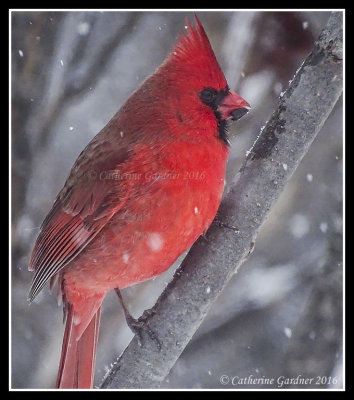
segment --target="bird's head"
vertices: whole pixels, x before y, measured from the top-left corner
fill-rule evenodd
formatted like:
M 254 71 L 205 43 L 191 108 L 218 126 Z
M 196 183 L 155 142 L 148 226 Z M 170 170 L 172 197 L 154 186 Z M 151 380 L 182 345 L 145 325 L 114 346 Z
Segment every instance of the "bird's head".
M 240 96 L 229 88 L 224 75 L 219 65 L 204 29 L 196 16 L 194 28 L 187 20 L 186 25 L 186 32 L 181 35 L 173 49 L 159 68 L 148 78 L 140 86 L 122 108 L 121 118 L 127 118 L 135 113 L 135 118 L 124 125 L 131 126 L 133 131 L 144 131 L 144 127 L 149 126 L 149 132 L 155 132 L 158 136 L 162 131 L 199 140 L 216 137 L 228 145 L 227 132 L 227 124 L 230 119 L 237 120 L 247 113 L 250 108 L 249 104 Z
M 195 28 L 187 20 L 186 27 L 186 33 L 181 36 L 170 54 L 158 71 L 168 79 L 170 90 L 167 90 L 166 103 L 178 113 L 177 119 L 183 124 L 191 125 L 200 130 L 205 130 L 206 134 L 211 131 L 215 135 L 216 126 L 219 137 L 227 143 L 226 130 L 226 120 L 238 120 L 249 111 L 250 105 L 240 96 L 229 88 L 228 84 L 216 58 L 208 38 L 202 25 L 195 15 Z

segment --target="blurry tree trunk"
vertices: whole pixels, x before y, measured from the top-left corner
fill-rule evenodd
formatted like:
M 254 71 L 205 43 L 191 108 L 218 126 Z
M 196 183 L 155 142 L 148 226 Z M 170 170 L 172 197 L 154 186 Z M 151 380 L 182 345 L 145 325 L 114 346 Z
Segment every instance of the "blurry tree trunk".
M 12 139 L 12 153 L 14 162 L 12 166 L 12 194 L 13 210 L 22 209 L 25 199 L 29 173 L 32 163 L 31 138 L 28 127 L 28 122 L 36 106 L 35 100 L 44 92 L 48 77 L 49 69 L 45 67 L 48 59 L 52 59 L 55 48 L 52 44 L 63 19 L 63 13 L 35 13 L 31 16 L 17 13 L 12 14 L 12 64 L 13 68 L 12 75 L 12 111 L 11 115 Z M 30 35 L 22 37 L 20 27 L 25 24 L 30 24 Z M 35 51 L 31 51 L 31 44 L 34 40 L 39 43 Z M 46 130 L 39 135 L 43 138 L 50 133 Z M 14 214 L 13 219 L 15 224 L 19 215 Z
M 194 244 L 170 283 L 160 297 L 153 309 L 155 313 L 149 320 L 150 327 L 157 332 L 163 348 L 158 352 L 155 342 L 146 335 L 142 348 L 136 336 L 108 373 L 101 386 L 103 388 L 156 388 L 166 376 L 203 320 L 213 302 L 239 267 L 246 259 L 253 249 L 258 231 L 298 165 L 305 154 L 342 93 L 342 12 L 337 12 L 332 14 L 325 28 L 314 45 L 313 50 L 296 74 L 289 88 L 281 98 L 278 107 L 250 150 L 234 184 L 225 196 L 219 211 L 219 219 L 223 222 L 211 225 L 206 238 L 201 238 Z
M 45 151 L 51 136 L 52 130 L 61 114 L 74 98 L 83 95 L 94 86 L 109 63 L 114 51 L 124 40 L 140 17 L 142 13 L 134 12 L 127 13 L 123 24 L 107 27 L 108 38 L 94 53 L 87 57 L 87 50 L 92 48 L 92 41 L 96 41 L 94 26 L 102 15 L 98 12 L 84 13 L 87 30 L 84 35 L 77 35 L 70 45 L 70 56 L 64 63 L 61 59 L 55 60 L 62 38 L 65 33 L 65 25 L 69 17 L 75 20 L 71 22 L 79 25 L 81 13 L 53 12 L 35 12 L 31 13 L 12 13 L 12 62 L 13 68 L 12 81 L 12 150 L 13 154 L 12 175 L 12 203 L 14 212 L 12 216 L 13 225 L 16 227 L 21 216 L 15 210 L 23 210 L 29 181 L 36 152 Z M 22 242 L 13 238 L 14 247 L 13 252 L 14 259 L 18 259 L 27 249 L 22 249 Z M 60 77 L 50 75 L 51 71 L 50 65 L 54 62 L 61 62 L 63 73 Z M 24 37 L 22 33 L 21 25 L 30 25 L 29 35 Z M 54 91 L 51 79 L 59 82 Z M 12 233 L 16 235 L 16 228 Z M 33 43 L 38 43 L 34 48 Z
M 326 262 L 319 273 L 310 277 L 313 284 L 312 291 L 305 312 L 299 320 L 296 327 L 293 331 L 293 337 L 290 345 L 284 356 L 284 375 L 290 377 L 296 377 L 300 375 L 304 377 L 315 378 L 306 388 L 323 388 L 328 386 L 341 387 L 340 377 L 331 375 L 334 366 L 340 357 L 340 353 L 343 342 L 343 324 L 342 257 L 342 234 L 332 231 L 330 239 L 330 245 Z M 290 384 L 282 386 L 291 388 L 304 387 Z

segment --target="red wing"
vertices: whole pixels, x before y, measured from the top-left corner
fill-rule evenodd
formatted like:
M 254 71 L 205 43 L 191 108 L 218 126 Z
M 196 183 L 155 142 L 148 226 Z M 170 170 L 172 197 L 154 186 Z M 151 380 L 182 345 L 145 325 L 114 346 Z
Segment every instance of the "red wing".
M 58 196 L 50 212 L 43 223 L 32 253 L 29 268 L 35 272 L 28 299 L 32 301 L 47 282 L 57 273 L 78 255 L 85 247 L 101 230 L 111 218 L 124 204 L 128 195 L 124 182 L 114 179 L 109 179 L 109 171 L 118 171 L 129 157 L 127 151 L 112 152 L 110 143 L 104 142 L 100 145 L 92 141 L 78 159 L 72 169 L 68 179 Z

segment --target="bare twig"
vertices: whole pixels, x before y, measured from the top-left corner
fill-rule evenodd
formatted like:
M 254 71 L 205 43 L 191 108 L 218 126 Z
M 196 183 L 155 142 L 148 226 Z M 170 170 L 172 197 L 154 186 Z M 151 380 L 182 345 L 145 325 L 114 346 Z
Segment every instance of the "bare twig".
M 342 91 L 342 12 L 337 12 L 332 14 L 325 28 L 316 42 L 312 51 L 295 76 L 289 88 L 279 102 L 279 106 L 257 139 L 247 157 L 238 175 L 237 181 L 225 196 L 219 211 L 219 218 L 223 224 L 213 224 L 207 233 L 208 241 L 200 239 L 193 246 L 172 280 L 160 297 L 154 307 L 154 314 L 149 321 L 150 328 L 157 332 L 162 345 L 160 353 L 156 348 L 155 342 L 145 335 L 143 346 L 139 346 L 138 338 L 134 337 L 132 341 L 104 379 L 101 388 L 156 388 L 164 379 L 203 320 L 211 305 L 230 279 L 253 249 L 258 231 L 278 198 L 336 103 Z M 221 226 L 236 226 L 239 232 Z
M 47 133 L 55 123 L 61 112 L 73 98 L 86 93 L 91 86 L 95 85 L 102 73 L 102 70 L 107 67 L 111 58 L 114 53 L 114 49 L 117 49 L 131 31 L 131 27 L 136 24 L 142 13 L 134 12 L 127 15 L 127 19 L 124 25 L 118 27 L 116 31 L 108 41 L 104 44 L 99 52 L 92 61 L 83 77 L 79 80 L 72 81 L 70 77 L 79 62 L 79 55 L 83 54 L 84 45 L 88 46 L 88 38 L 84 38 L 85 42 L 79 41 L 78 44 L 77 53 L 71 61 L 69 67 L 64 77 L 64 88 L 56 100 L 48 111 L 40 130 L 36 146 L 46 146 L 50 137 Z

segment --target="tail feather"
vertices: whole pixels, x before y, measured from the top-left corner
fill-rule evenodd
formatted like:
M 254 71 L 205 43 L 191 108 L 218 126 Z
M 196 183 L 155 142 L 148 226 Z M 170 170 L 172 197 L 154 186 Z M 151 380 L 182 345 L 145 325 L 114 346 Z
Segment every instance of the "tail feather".
M 100 315 L 101 308 L 99 308 L 82 334 L 78 339 L 75 327 L 72 307 L 69 307 L 67 317 L 60 362 L 56 387 L 59 388 L 92 388 L 93 384 L 96 351 L 98 338 Z

